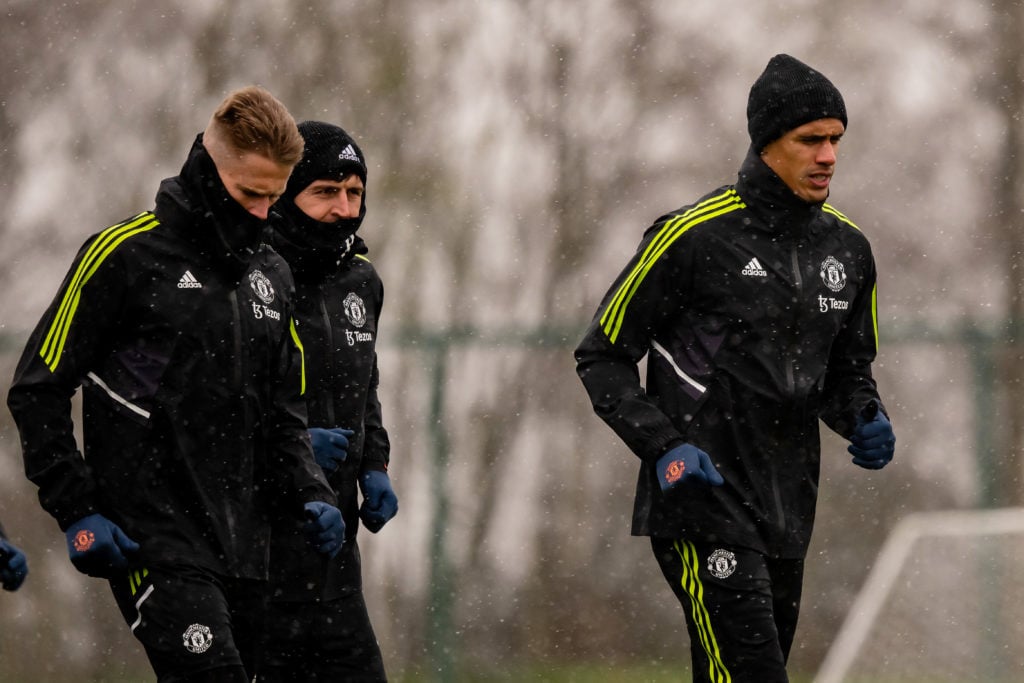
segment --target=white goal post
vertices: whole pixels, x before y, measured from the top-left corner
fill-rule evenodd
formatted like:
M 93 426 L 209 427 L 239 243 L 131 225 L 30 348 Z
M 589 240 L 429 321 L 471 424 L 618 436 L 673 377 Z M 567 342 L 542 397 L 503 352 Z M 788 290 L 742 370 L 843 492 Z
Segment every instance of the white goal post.
M 815 678 L 815 683 L 859 683 L 863 681 L 1024 681 L 1024 647 L 1021 640 L 1024 623 L 1024 508 L 913 513 L 901 520 L 889 536 Z

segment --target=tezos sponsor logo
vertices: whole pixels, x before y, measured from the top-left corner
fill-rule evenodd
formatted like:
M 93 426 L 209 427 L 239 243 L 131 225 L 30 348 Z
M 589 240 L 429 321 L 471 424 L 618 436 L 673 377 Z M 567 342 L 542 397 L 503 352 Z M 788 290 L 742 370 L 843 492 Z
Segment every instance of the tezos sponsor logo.
M 844 265 L 832 256 L 828 256 L 822 263 L 820 269 L 820 275 L 825 285 L 834 292 L 840 292 L 844 287 L 847 280 Z
M 723 580 L 733 574 L 737 565 L 736 555 L 732 552 L 724 549 L 716 549 L 708 556 L 707 567 L 709 572 L 715 577 Z
M 849 301 L 819 295 L 818 297 L 819 309 L 821 313 L 826 313 L 832 310 L 848 310 L 849 306 Z
M 192 653 L 199 654 L 206 652 L 212 645 L 214 638 L 213 634 L 210 628 L 201 624 L 191 624 L 183 634 L 183 643 L 185 648 Z
M 280 313 L 266 305 L 254 301 L 252 304 L 253 317 L 258 320 L 265 317 L 272 320 L 280 320 Z

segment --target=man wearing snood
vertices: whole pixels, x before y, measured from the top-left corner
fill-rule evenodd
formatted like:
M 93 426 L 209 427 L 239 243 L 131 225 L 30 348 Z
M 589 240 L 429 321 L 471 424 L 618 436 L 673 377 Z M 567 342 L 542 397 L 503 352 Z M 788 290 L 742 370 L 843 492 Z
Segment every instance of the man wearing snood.
M 685 611 L 694 681 L 787 682 L 786 662 L 793 642 L 799 608 L 804 562 L 814 520 L 820 463 L 819 420 L 851 442 L 852 463 L 869 470 L 882 469 L 893 457 L 895 438 L 870 370 L 877 351 L 876 270 L 868 240 L 852 221 L 826 201 L 848 117 L 842 96 L 825 75 L 783 53 L 772 58 L 749 92 L 747 115 L 751 144 L 736 181 L 658 219 L 648 228 L 637 250 L 606 295 L 575 354 L 579 374 L 596 412 L 641 460 L 631 533 L 649 537 L 659 566 Z M 647 356 L 647 381 L 642 386 L 636 364 Z
M 309 430 L 316 457 L 337 496 L 345 524 L 345 542 L 336 558 L 316 557 L 304 552 L 301 526 L 285 515 L 274 519 L 271 554 L 271 586 L 260 682 L 385 681 L 385 670 L 363 597 L 359 550 L 356 539 L 359 523 L 375 534 L 398 512 L 398 502 L 387 473 L 391 449 L 377 394 L 378 378 L 376 344 L 383 297 L 382 282 L 367 256 L 368 248 L 357 233 L 365 216 L 367 168 L 361 149 L 343 129 L 327 123 L 309 121 L 298 124 L 306 145 L 303 159 L 295 168 L 282 199 L 272 208 L 269 242 L 289 263 L 296 279 L 295 318 L 305 349 Z
M 81 573 L 107 579 L 128 626 L 144 647 L 159 682 L 247 683 L 255 676 L 257 647 L 268 568 L 270 506 L 305 525 L 309 556 L 336 554 L 342 542 L 343 525 L 334 494 L 313 457 L 305 422 L 303 360 L 293 320 L 293 281 L 286 262 L 261 242 L 270 205 L 281 195 L 304 146 L 294 121 L 283 105 L 264 89 L 250 86 L 229 94 L 197 137 L 178 176 L 162 181 L 153 211 L 145 211 L 88 238 L 31 337 L 18 366 L 7 401 L 20 431 L 27 476 L 39 487 L 39 500 L 65 533 L 70 560 Z M 73 429 L 70 398 L 82 387 L 83 452 L 79 452 Z

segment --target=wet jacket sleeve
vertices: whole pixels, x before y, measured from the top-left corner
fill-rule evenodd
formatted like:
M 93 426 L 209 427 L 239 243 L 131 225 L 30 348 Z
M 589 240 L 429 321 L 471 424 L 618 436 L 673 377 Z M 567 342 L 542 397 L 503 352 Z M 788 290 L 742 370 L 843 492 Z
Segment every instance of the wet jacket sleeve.
M 636 253 L 611 286 L 575 352 L 577 372 L 587 391 L 596 414 L 603 419 L 637 456 L 646 461 L 654 461 L 671 446 L 683 440 L 683 436 L 670 419 L 646 393 L 641 383 L 637 364 L 649 351 L 654 333 L 664 322 L 670 309 L 684 301 L 686 282 L 692 269 L 687 262 L 691 260 L 685 240 L 674 241 L 671 250 L 659 250 L 661 230 L 668 219 L 662 219 L 648 230 Z
M 8 405 L 19 430 L 26 475 L 37 486 L 40 503 L 57 521 L 62 530 L 84 517 L 97 511 L 95 480 L 76 443 L 72 418 L 71 398 L 106 349 L 105 334 L 119 324 L 125 287 L 130 285 L 130 276 L 112 248 L 105 248 L 102 234 L 86 242 L 76 257 L 56 296 L 31 334 L 18 364 L 8 396 Z
M 363 456 L 360 468 L 360 474 L 369 470 L 387 471 L 390 459 L 390 443 L 388 434 L 383 423 L 382 410 L 378 395 L 379 376 L 378 357 L 375 351 L 373 358 L 373 364 L 366 399 L 363 424 L 364 434 Z M 375 276 L 373 289 L 375 308 L 375 319 L 378 325 L 377 329 L 379 334 L 384 292 L 382 281 Z
M 305 502 L 320 501 L 337 506 L 336 498 L 321 469 L 315 462 L 307 428 L 307 415 L 305 397 L 305 374 L 304 351 L 289 307 L 287 311 L 289 333 L 282 343 L 269 418 L 268 449 L 271 458 L 270 473 L 274 488 L 288 499 L 296 501 L 293 510 L 298 511 Z
M 827 370 L 820 417 L 832 430 L 847 438 L 852 434 L 858 411 L 871 400 L 879 398 L 875 381 L 872 376 L 871 365 L 877 353 L 878 324 L 877 307 L 877 287 L 875 265 L 869 249 L 866 244 L 863 256 L 865 277 L 864 284 L 853 303 L 850 315 L 833 344 Z
M 365 436 L 362 462 L 360 468 L 362 472 L 372 470 L 387 471 L 390 457 L 390 445 L 388 433 L 384 427 L 383 422 L 381 405 L 378 396 L 379 375 L 376 354 L 374 354 L 373 365 L 370 382 L 367 393 L 366 406 L 364 416 L 364 424 Z

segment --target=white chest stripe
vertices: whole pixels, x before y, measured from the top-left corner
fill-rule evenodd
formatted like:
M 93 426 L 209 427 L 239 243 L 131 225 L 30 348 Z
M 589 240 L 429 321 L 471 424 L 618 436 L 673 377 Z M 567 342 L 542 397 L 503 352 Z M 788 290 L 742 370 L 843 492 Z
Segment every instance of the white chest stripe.
M 121 404 L 130 410 L 147 419 L 150 419 L 150 412 L 132 403 L 113 391 L 95 374 L 91 372 L 86 376 L 102 389 L 115 401 Z
M 142 603 L 147 600 L 147 599 L 154 590 L 154 586 L 150 585 L 135 604 L 137 612 L 137 618 L 130 626 L 130 630 L 134 633 L 136 628 L 140 625 L 142 620 L 141 609 Z
M 682 371 L 675 362 L 667 350 L 656 341 L 651 340 L 652 348 L 667 360 L 674 370 L 677 375 L 684 381 L 702 393 L 706 392 L 706 387 L 695 380 Z

